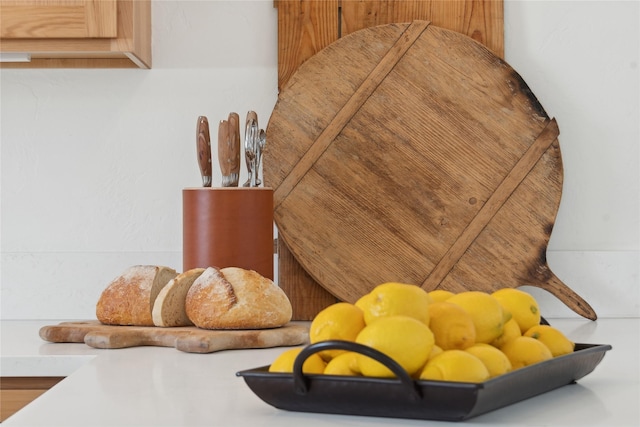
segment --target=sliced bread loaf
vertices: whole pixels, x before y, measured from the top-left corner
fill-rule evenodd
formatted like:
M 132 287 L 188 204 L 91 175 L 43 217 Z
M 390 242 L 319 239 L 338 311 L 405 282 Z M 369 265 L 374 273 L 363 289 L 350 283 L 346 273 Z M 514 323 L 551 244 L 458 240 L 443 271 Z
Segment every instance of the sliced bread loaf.
M 195 280 L 206 270 L 202 268 L 195 268 L 180 274 L 170 281 L 160 292 L 154 304 L 152 312 L 153 323 L 157 326 L 166 327 L 189 326 L 193 324 L 186 314 L 185 307 L 185 301 L 187 293 Z
M 168 267 L 149 265 L 137 265 L 129 268 L 122 274 L 112 281 L 102 293 L 96 306 L 96 314 L 99 321 L 104 324 L 117 325 L 153 326 L 152 309 L 155 301 L 162 288 L 172 279 L 177 276 L 177 272 Z

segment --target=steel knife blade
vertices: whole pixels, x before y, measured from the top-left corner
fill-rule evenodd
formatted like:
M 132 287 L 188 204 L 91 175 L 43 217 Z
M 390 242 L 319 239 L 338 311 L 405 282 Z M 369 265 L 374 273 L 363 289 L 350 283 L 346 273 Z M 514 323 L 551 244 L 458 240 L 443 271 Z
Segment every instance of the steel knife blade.
M 245 132 L 244 147 L 245 157 L 248 173 L 248 180 L 242 185 L 245 187 L 254 187 L 258 186 L 257 179 L 256 160 L 258 148 L 258 137 L 259 129 L 257 119 L 257 114 L 253 111 L 248 111 L 245 124 Z

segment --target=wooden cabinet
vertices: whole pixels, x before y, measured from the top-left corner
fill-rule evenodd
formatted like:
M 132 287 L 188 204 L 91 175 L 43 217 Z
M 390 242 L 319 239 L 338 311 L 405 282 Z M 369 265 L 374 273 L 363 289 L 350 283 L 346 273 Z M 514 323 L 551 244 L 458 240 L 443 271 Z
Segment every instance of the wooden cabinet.
M 0 52 L 4 57 L 11 56 L 29 55 L 31 60 L 27 62 L 3 62 L 1 68 L 151 68 L 151 0 L 0 0 Z
M 9 417 L 18 411 L 52 387 L 65 377 L 2 377 L 0 380 L 0 422 L 4 422 Z

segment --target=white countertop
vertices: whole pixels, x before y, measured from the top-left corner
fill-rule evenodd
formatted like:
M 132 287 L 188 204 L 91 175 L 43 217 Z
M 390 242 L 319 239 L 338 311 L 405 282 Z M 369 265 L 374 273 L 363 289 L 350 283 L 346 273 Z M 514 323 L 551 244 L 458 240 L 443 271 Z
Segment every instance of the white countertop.
M 205 354 L 184 353 L 172 348 L 143 347 L 113 350 L 97 350 L 82 344 L 55 344 L 42 341 L 37 334 L 40 326 L 56 324 L 60 321 L 1 321 L 1 376 L 69 376 L 3 423 L 3 427 L 26 426 L 80 426 L 84 427 L 99 426 L 248 426 L 300 427 L 331 426 L 412 426 L 443 425 L 443 422 L 289 412 L 277 409 L 261 401 L 235 373 L 242 370 L 270 364 L 283 349 L 236 350 Z M 582 319 L 549 319 L 550 323 L 559 328 L 577 343 L 608 344 L 613 346 L 593 372 L 572 385 L 567 386 L 466 421 L 464 425 L 477 426 L 636 426 L 640 425 L 640 373 L 638 363 L 640 359 L 640 318 L 628 319 L 601 319 L 595 322 Z

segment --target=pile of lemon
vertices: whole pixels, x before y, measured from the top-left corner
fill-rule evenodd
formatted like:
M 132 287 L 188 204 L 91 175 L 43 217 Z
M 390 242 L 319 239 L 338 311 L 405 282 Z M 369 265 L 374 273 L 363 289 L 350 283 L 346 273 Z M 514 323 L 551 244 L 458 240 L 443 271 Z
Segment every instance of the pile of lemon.
M 310 343 L 331 340 L 347 340 L 372 347 L 391 357 L 415 379 L 472 382 L 481 382 L 519 368 L 573 352 L 574 344 L 559 330 L 548 325 L 542 325 L 539 306 L 534 297 L 518 289 L 504 288 L 490 294 L 479 291 L 468 291 L 457 293 L 442 290 L 426 291 L 419 286 L 392 282 L 379 285 L 354 304 L 343 302 L 331 305 L 316 315 L 310 326 Z M 303 365 L 304 373 L 379 377 L 394 377 L 393 373 L 382 364 L 364 355 L 344 350 L 324 350 L 310 356 Z M 270 366 L 269 372 L 292 372 L 295 359 L 302 348 L 285 350 Z

